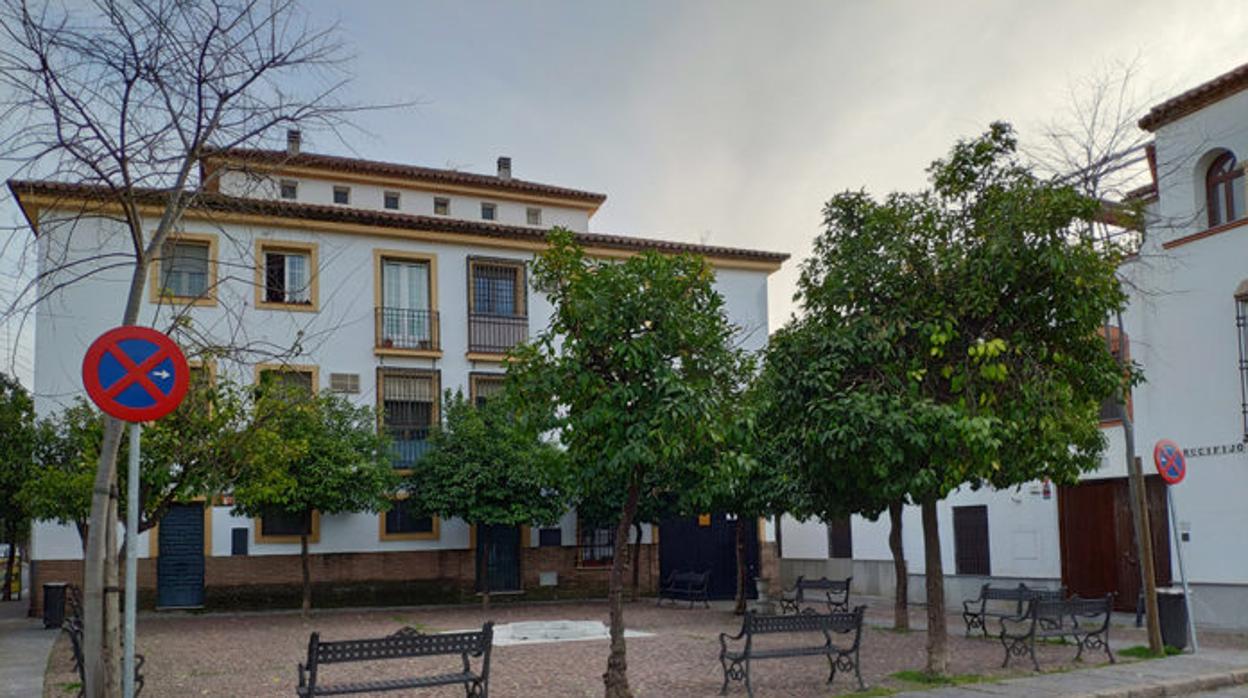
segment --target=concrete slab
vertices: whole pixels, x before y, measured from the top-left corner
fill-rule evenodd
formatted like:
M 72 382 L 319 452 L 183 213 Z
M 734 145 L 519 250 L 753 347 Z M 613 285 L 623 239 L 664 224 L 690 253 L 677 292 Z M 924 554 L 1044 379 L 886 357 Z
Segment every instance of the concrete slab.
M 59 632 L 51 629 L 44 629 L 41 620 L 26 618 L 27 602 L 23 601 L 0 602 L 0 659 L 0 698 L 26 698 L 43 695 L 43 681 L 49 654 Z
M 1061 696 L 1092 698 L 1139 698 L 1182 695 L 1248 683 L 1248 652 L 1214 650 L 1195 655 L 1186 655 L 1129 664 L 1113 665 L 990 683 L 898 694 L 915 698 L 985 698 L 989 696 L 1034 696 L 1038 698 Z

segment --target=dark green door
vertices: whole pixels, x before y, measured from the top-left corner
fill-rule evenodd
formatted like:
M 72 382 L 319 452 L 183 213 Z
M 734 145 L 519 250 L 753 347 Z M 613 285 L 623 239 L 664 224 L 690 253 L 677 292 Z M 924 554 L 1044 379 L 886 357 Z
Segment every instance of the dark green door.
M 490 592 L 521 591 L 520 576 L 520 551 L 521 543 L 519 527 L 497 525 L 485 526 L 477 526 L 477 535 L 476 568 L 477 572 L 476 587 L 479 592 L 485 589 L 485 579 L 484 575 L 488 574 Z
M 160 521 L 157 564 L 158 608 L 174 608 L 202 607 L 204 599 L 204 517 L 203 504 L 174 504 Z

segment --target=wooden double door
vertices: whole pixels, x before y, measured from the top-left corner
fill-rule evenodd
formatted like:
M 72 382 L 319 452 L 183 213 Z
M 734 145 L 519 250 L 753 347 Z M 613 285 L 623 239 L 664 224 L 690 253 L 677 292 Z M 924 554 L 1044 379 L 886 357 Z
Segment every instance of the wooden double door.
M 1127 478 L 1086 481 L 1059 489 L 1059 509 L 1062 579 L 1069 592 L 1084 597 L 1096 597 L 1111 593 L 1115 594 L 1115 608 L 1126 611 L 1135 609 L 1142 582 L 1140 561 L 1138 556 L 1130 505 L 1130 490 Z M 1158 476 L 1145 477 L 1156 580 L 1159 586 L 1171 584 L 1169 526 L 1165 485 Z

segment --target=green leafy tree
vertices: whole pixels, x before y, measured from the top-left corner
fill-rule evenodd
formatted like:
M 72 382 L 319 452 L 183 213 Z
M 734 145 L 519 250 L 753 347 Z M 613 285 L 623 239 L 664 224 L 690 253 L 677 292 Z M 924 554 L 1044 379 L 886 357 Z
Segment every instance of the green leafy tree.
M 747 563 L 746 521 L 772 517 L 793 510 L 796 502 L 793 479 L 772 448 L 770 434 L 765 431 L 767 423 L 759 419 L 767 407 L 763 383 L 751 381 L 754 363 L 750 361 L 741 365 L 742 374 L 732 399 L 725 403 L 723 440 L 717 450 L 719 466 L 711 475 L 693 488 L 691 497 L 701 510 L 730 512 L 737 516 L 735 536 L 737 571 L 735 614 L 745 613 L 750 572 Z
M 174 503 L 226 492 L 248 464 L 246 443 L 257 425 L 251 422 L 245 390 L 227 379 L 214 383 L 194 382 L 182 404 L 168 416 L 143 426 L 140 462 L 140 500 L 139 533 L 153 529 Z M 93 485 L 104 429 L 104 415 L 81 398 L 57 414 L 40 421 L 36 429 L 35 462 L 21 492 L 34 518 L 75 526 L 85 546 L 87 540 Z M 124 522 L 126 505 L 124 496 L 118 506 L 118 519 Z M 128 442 L 121 444 L 122 454 L 128 459 Z M 121 490 L 125 487 L 126 473 L 120 474 Z
M 836 513 L 877 506 L 905 494 L 921 507 L 928 614 L 927 671 L 938 674 L 947 670 L 945 607 L 936 502 L 963 485 L 1003 488 L 1046 477 L 1065 483 L 1096 467 L 1103 442 L 1097 421 L 1098 404 L 1125 380 L 1099 333 L 1104 317 L 1126 301 L 1115 275 L 1117 255 L 1072 232 L 1074 227 L 1098 214 L 1099 204 L 1068 187 L 1037 178 L 1016 160 L 1016 139 L 1010 126 L 996 123 L 984 136 L 956 144 L 949 156 L 930 167 L 931 189 L 915 194 L 894 194 L 880 202 L 861 192 L 840 193 L 825 206 L 825 230 L 802 269 L 797 296 L 804 314 L 772 344 L 774 361 L 811 361 L 808 374 L 784 369 L 793 379 L 780 382 L 782 399 L 795 423 L 779 440 L 786 445 L 802 488 L 810 491 L 816 509 Z
M 787 511 L 800 518 L 817 517 L 827 522 L 857 514 L 874 520 L 887 510 L 890 519 L 889 546 L 895 568 L 894 629 L 909 629 L 908 570 L 902 540 L 902 513 L 911 479 L 913 425 L 907 418 L 907 398 L 874 389 L 878 376 L 873 365 L 855 358 L 888 352 L 887 339 L 872 333 L 869 322 L 847 327 L 837 311 L 824 316 L 808 311 L 806 316 L 774 333 L 769 344 L 765 366 L 760 381 L 767 405 L 760 412 L 770 457 L 796 471 L 793 477 L 802 482 Z
M 447 391 L 444 401 L 445 424 L 431 434 L 431 447 L 402 484 L 409 494 L 412 511 L 419 515 L 458 518 L 476 526 L 484 550 L 490 551 L 491 526 L 548 525 L 557 522 L 569 506 L 564 493 L 564 460 L 562 451 L 555 445 L 542 440 L 540 434 L 525 421 L 517 419 L 513 408 L 501 396 L 486 400 L 479 406 L 473 404 L 459 391 Z M 478 576 L 482 584 L 483 606 L 488 607 L 491 588 L 487 559 L 478 558 Z
M 12 580 L 16 570 L 16 554 L 18 546 L 26 539 L 30 521 L 29 508 L 20 495 L 20 490 L 30 471 L 35 441 L 35 421 L 33 401 L 28 393 L 15 378 L 0 372 L 0 540 L 8 544 L 3 581 L 3 590 L 0 594 L 4 600 L 11 600 Z
M 534 286 L 549 297 L 554 309 L 550 324 L 532 343 L 516 348 L 509 371 L 522 394 L 544 414 L 555 414 L 553 426 L 568 453 L 572 484 L 617 483 L 625 488 L 615 527 L 615 541 L 626 541 L 645 487 L 664 482 L 677 487 L 693 474 L 707 478 L 716 466 L 713 444 L 720 439 L 718 416 L 740 358 L 731 343 L 736 330 L 725 317 L 723 299 L 713 288 L 713 270 L 702 257 L 645 253 L 622 260 L 593 260 L 577 245 L 571 233 L 556 228 L 534 264 Z M 622 597 L 625 555 L 616 554 L 609 574 L 610 650 L 604 681 L 607 698 L 632 696 L 628 685 Z
M 389 443 L 376 427 L 375 414 L 371 408 L 358 406 L 337 395 L 312 396 L 303 390 L 274 381 L 255 389 L 251 420 L 258 425 L 246 443 L 250 465 L 242 471 L 233 486 L 234 513 L 253 517 L 278 516 L 304 517 L 310 523 L 313 512 L 330 515 L 352 512 L 376 512 L 390 508 L 390 496 L 397 486 Z M 308 545 L 311 527 L 305 527 L 299 536 L 302 577 L 302 609 L 305 616 L 311 611 L 312 586 Z

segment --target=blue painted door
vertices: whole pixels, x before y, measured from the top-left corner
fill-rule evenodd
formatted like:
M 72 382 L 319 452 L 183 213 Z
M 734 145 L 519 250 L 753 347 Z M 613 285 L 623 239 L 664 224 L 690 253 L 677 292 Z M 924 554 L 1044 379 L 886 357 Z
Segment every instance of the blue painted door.
M 173 505 L 160 522 L 157 565 L 157 607 L 162 608 L 202 607 L 204 598 L 204 515 L 202 503 Z

